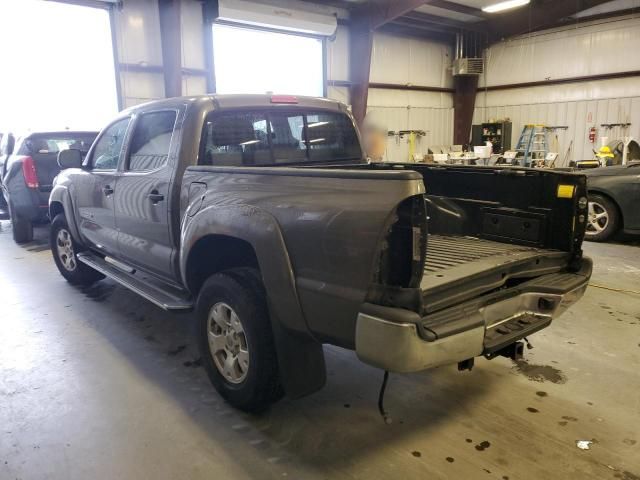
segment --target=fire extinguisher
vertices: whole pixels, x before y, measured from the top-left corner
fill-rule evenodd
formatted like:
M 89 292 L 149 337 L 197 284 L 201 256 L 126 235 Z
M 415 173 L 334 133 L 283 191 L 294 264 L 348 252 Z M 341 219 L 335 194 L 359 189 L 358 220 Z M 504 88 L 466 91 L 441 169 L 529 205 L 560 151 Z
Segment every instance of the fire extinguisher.
M 594 144 L 596 140 L 596 129 L 595 127 L 591 127 L 589 130 L 589 134 L 588 136 L 590 143 Z

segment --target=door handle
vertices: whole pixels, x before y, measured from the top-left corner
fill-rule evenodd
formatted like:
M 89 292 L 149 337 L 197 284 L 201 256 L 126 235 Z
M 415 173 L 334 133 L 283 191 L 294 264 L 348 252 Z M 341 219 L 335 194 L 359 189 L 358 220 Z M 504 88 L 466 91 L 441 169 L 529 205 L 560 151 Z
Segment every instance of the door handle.
M 164 200 L 164 195 L 160 193 L 156 190 L 154 188 L 148 195 L 149 198 L 153 204 L 157 204 L 159 202 Z
M 114 193 L 114 189 L 111 186 L 107 185 L 105 186 L 104 186 L 102 190 L 105 195 L 105 196 L 109 196 L 113 194 Z

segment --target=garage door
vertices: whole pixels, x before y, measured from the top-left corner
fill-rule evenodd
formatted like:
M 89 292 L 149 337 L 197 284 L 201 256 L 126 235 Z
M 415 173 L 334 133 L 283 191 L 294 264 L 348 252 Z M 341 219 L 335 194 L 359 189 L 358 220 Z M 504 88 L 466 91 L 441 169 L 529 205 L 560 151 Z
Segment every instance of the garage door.
M 20 133 L 26 130 L 59 129 L 94 129 L 102 127 L 117 111 L 117 96 L 109 12 L 104 9 L 38 0 L 1 0 L 0 5 L 0 43 L 2 47 L 0 67 L 0 131 L 9 130 Z

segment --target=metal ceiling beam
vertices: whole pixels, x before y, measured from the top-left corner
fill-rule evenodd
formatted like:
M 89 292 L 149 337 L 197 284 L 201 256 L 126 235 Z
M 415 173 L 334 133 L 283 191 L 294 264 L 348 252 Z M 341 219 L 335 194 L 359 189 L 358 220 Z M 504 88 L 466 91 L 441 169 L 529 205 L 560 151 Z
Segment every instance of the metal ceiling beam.
M 459 31 L 462 30 L 485 33 L 487 28 L 483 26 L 483 21 L 476 24 L 472 22 L 464 22 L 434 15 L 426 14 L 419 12 L 410 12 L 401 18 L 427 24 L 433 24 L 450 27 L 449 30 L 454 29 Z
M 473 16 L 486 19 L 490 18 L 490 14 L 488 14 L 479 9 L 456 3 L 446 0 L 430 0 L 429 5 L 440 8 L 449 10 L 455 12 Z
M 542 0 L 533 0 L 529 6 L 498 14 L 486 23 L 493 41 L 512 36 L 552 27 L 562 22 L 562 20 L 584 10 L 606 3 L 611 0 L 580 0 L 574 1 Z
M 370 29 L 374 30 L 395 19 L 411 12 L 421 6 L 431 2 L 428 0 L 372 0 L 365 5 L 368 12 Z
M 424 23 L 411 21 L 405 17 L 400 18 L 395 20 L 390 24 L 405 27 L 416 30 L 434 32 L 443 33 L 447 34 L 451 36 L 455 35 L 455 30 L 448 26 L 444 25 L 440 25 L 432 23 Z
M 378 31 L 388 33 L 397 36 L 402 36 L 412 38 L 426 39 L 442 43 L 453 44 L 455 32 L 450 30 L 437 31 L 437 28 L 429 29 L 428 27 L 416 28 L 412 26 L 406 26 L 401 24 L 401 19 L 387 24 L 380 28 Z

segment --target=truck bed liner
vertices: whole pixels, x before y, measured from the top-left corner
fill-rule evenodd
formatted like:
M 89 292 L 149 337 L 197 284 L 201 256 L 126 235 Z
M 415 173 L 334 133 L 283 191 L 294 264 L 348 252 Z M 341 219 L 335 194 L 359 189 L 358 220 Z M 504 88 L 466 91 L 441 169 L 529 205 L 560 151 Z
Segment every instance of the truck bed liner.
M 514 253 L 539 252 L 538 248 L 526 246 L 509 244 L 472 237 L 467 237 L 448 235 L 430 235 L 428 238 L 427 255 L 425 269 L 425 274 L 442 271 L 463 265 L 481 267 L 482 262 L 478 262 L 488 257 L 497 257 L 514 258 Z M 519 259 L 523 255 L 518 255 Z
M 533 276 L 556 272 L 566 265 L 568 254 L 562 251 L 505 243 L 468 236 L 442 235 L 431 234 L 427 241 L 427 255 L 421 287 L 426 311 L 433 311 L 501 286 L 510 278 Z

